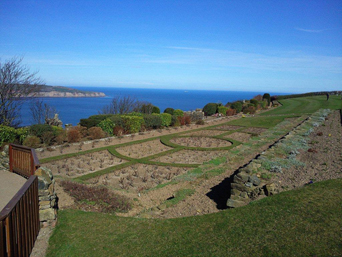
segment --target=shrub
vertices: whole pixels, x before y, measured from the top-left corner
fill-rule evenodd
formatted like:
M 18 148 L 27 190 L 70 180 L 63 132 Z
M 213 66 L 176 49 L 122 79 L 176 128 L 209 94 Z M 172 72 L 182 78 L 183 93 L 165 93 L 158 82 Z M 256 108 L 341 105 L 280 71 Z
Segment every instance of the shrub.
M 102 129 L 101 127 L 93 127 L 88 130 L 89 136 L 92 139 L 99 139 L 105 137 L 105 133 Z
M 113 129 L 115 125 L 115 123 L 110 119 L 108 118 L 100 122 L 97 126 L 101 128 L 104 132 L 111 136 L 113 136 Z M 90 131 L 89 132 L 90 134 Z
M 28 147 L 37 148 L 39 145 L 41 141 L 37 136 L 27 136 L 23 142 L 23 145 Z
M 62 132 L 56 136 L 55 141 L 56 139 L 57 144 L 61 145 L 62 144 L 66 141 L 67 141 L 67 136 L 66 131 L 62 130 L 64 131 Z
M 13 143 L 15 141 L 16 137 L 16 130 L 13 128 L 8 126 L 0 125 L 0 146 L 5 142 L 9 143 Z
M 174 109 L 169 107 L 165 109 L 164 112 L 165 113 L 167 113 L 171 115 L 174 115 Z
M 203 112 L 204 112 L 206 116 L 210 116 L 216 113 L 217 113 L 218 105 L 215 103 L 210 103 L 206 104 L 203 108 Z
M 186 125 L 191 124 L 191 117 L 189 115 L 185 115 L 181 117 L 177 117 L 179 121 L 180 125 Z
M 245 107 L 243 110 L 243 113 L 245 114 L 249 114 L 247 113 L 251 114 L 255 114 L 256 108 L 253 106 L 247 106 L 249 107 Z
M 160 115 L 156 114 L 151 115 L 147 114 L 145 114 L 143 118 L 144 118 L 144 124 L 146 129 L 157 129 L 161 127 L 162 125 L 162 119 Z
M 162 126 L 166 127 L 170 126 L 172 119 L 172 115 L 168 113 L 163 113 L 159 115 L 161 116 L 160 117 L 162 121 Z
M 204 120 L 198 120 L 197 122 L 196 120 L 196 125 L 204 125 L 205 124 Z
M 156 114 L 160 114 L 160 108 L 156 106 L 153 106 L 152 110 L 152 114 L 155 113 Z
M 266 100 L 264 100 L 258 103 L 260 104 L 262 109 L 266 109 L 267 107 L 268 101 Z
M 113 122 L 115 125 L 116 126 L 124 127 L 124 123 L 122 118 L 121 115 L 114 115 L 111 117 L 110 118 Z M 137 116 L 141 115 L 140 113 L 139 115 L 135 115 Z
M 219 106 L 218 109 L 218 113 L 223 114 L 221 115 L 226 115 L 226 112 L 228 108 L 224 106 Z
M 257 108 L 258 104 L 258 101 L 255 99 L 251 99 L 250 101 L 251 105 L 252 103 L 254 107 Z
M 124 130 L 128 132 L 126 133 L 135 133 L 139 132 L 141 127 L 144 122 L 144 118 L 142 117 L 136 116 L 132 116 L 122 115 L 121 117 L 124 124 Z
M 144 114 L 152 114 L 153 110 L 153 108 L 154 106 L 150 103 L 146 104 L 143 104 L 140 109 L 140 112 Z
M 242 103 L 238 101 L 236 102 L 235 102 L 231 104 L 231 108 L 236 110 L 236 113 L 240 113 L 242 109 Z
M 106 119 L 109 118 L 111 119 L 114 115 L 115 116 L 117 115 L 109 114 L 100 114 L 98 115 L 93 115 L 86 119 L 80 119 L 80 126 L 83 126 L 87 128 L 93 127 L 98 125 L 101 121 Z
M 48 146 L 49 146 L 54 138 L 55 137 L 53 132 L 49 131 L 43 133 L 41 138 L 44 144 Z
M 178 121 L 178 116 L 174 115 L 173 114 L 171 121 L 171 126 L 176 126 L 174 127 L 179 126 L 181 125 L 179 119 Z
M 105 212 L 126 211 L 131 208 L 131 204 L 128 198 L 116 194 L 103 187 L 91 187 L 73 182 L 69 181 L 62 181 L 61 184 L 65 191 L 67 192 L 79 202 L 91 202 L 95 203 L 94 210 L 97 210 L 101 212 Z
M 67 133 L 68 142 L 70 143 L 79 142 L 81 138 L 81 133 L 79 132 L 80 131 L 74 128 L 71 128 Z
M 271 101 L 271 98 L 269 93 L 265 93 L 263 96 L 263 100 L 266 99 L 267 101 L 267 106 L 269 106 Z
M 113 133 L 114 135 L 119 137 L 123 135 L 124 133 L 124 129 L 120 126 L 115 126 L 113 129 Z
M 236 110 L 234 109 L 227 109 L 226 114 L 226 116 L 232 116 L 236 114 Z
M 183 114 L 185 113 L 181 110 L 179 109 L 175 109 L 177 110 L 174 110 L 173 115 L 177 116 L 178 117 L 185 115 Z
M 36 136 L 40 138 L 42 137 L 43 133 L 48 132 L 53 132 L 53 129 L 51 125 L 45 124 L 38 124 L 30 126 L 29 130 L 29 134 L 32 135 Z
M 255 96 L 252 98 L 256 100 L 259 101 L 257 102 L 262 101 L 262 95 L 259 94 Z

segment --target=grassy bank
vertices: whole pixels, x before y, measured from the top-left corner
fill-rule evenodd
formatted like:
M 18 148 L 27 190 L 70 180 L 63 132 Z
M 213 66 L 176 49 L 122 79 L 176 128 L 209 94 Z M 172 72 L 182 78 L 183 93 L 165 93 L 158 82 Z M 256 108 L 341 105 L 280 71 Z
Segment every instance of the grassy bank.
M 194 217 L 160 220 L 124 218 L 106 214 L 90 213 L 72 210 L 59 212 L 59 223 L 50 241 L 50 247 L 47 256 L 337 256 L 342 252 L 341 235 L 342 196 L 340 192 L 342 187 L 342 179 L 322 182 L 308 186 L 299 190 L 285 192 L 253 203 L 247 206 L 214 214 Z

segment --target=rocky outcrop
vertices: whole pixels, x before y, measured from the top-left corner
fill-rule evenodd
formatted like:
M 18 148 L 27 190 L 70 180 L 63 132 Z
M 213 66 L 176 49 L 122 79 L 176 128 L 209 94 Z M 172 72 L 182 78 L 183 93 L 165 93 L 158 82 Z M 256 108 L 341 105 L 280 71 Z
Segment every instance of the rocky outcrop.
M 105 97 L 105 94 L 101 92 L 63 92 L 55 91 L 52 91 L 48 92 L 41 92 L 34 96 L 37 97 Z
M 46 118 L 45 123 L 52 126 L 62 127 L 63 124 L 61 120 L 59 119 L 58 114 L 57 115 L 56 113 L 52 119 L 47 119 Z

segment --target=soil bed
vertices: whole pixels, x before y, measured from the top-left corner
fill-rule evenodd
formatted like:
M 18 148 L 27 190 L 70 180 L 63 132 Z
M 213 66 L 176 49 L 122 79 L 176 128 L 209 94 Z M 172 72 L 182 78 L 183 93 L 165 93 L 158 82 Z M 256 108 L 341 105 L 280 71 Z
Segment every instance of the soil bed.
M 207 137 L 177 137 L 170 140 L 170 142 L 171 142 L 178 145 L 189 147 L 212 148 L 227 147 L 228 147 L 232 145 L 232 143 L 228 141 L 220 139 L 213 138 Z
M 252 135 L 247 133 L 235 132 L 226 136 L 223 137 L 226 138 L 227 138 L 235 140 L 241 142 L 246 143 L 244 142 L 248 142 Z
M 153 161 L 166 163 L 174 163 L 193 164 L 201 164 L 208 161 L 212 159 L 223 155 L 227 153 L 226 151 L 198 151 L 186 150 L 182 150 L 165 156 L 159 157 L 153 160 Z

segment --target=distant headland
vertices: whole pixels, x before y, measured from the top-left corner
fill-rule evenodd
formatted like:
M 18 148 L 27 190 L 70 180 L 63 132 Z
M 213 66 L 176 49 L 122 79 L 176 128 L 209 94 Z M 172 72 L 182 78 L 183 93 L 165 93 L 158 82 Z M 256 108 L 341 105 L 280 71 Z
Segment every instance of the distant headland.
M 42 85 L 39 92 L 34 95 L 34 97 L 103 97 L 107 96 L 105 94 L 101 92 L 86 91 L 60 86 L 52 86 Z

